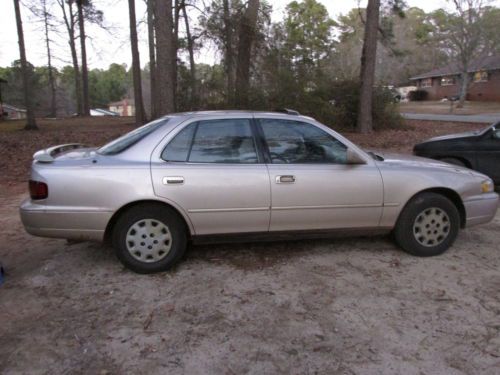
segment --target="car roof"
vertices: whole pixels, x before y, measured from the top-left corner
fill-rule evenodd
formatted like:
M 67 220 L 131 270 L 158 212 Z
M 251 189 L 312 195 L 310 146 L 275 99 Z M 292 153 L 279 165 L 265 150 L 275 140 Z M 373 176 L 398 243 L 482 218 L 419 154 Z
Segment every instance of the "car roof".
M 193 118 L 191 117 L 212 116 L 222 116 L 226 115 L 230 116 L 239 115 L 247 115 L 262 116 L 277 117 L 293 119 L 301 118 L 304 119 L 314 120 L 313 118 L 306 116 L 300 115 L 298 112 L 290 110 L 285 110 L 281 112 L 265 111 L 241 110 L 209 110 L 207 111 L 200 111 L 184 112 L 172 113 L 164 116 L 165 118 L 180 117 L 186 117 Z

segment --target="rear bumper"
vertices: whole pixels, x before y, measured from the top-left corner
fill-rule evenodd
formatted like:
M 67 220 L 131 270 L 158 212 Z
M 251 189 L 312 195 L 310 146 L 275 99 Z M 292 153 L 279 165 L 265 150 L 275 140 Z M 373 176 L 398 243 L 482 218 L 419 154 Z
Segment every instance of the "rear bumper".
M 41 204 L 34 204 L 29 198 L 22 203 L 20 210 L 21 220 L 27 232 L 35 236 L 72 239 L 77 240 L 95 240 L 99 241 L 103 240 L 106 227 L 112 215 L 112 211 L 74 207 L 69 208 L 61 207 L 54 207 Z
M 468 227 L 488 222 L 492 220 L 495 216 L 498 208 L 499 202 L 499 198 L 498 194 L 494 193 L 489 193 L 476 196 L 472 197 L 464 201 L 464 203 L 466 214 L 466 227 Z

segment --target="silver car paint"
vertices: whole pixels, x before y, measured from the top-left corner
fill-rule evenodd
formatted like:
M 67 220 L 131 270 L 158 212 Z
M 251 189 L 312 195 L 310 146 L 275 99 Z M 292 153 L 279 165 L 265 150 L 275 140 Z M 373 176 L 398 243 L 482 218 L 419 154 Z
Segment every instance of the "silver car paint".
M 420 191 L 435 188 L 445 188 L 455 191 L 461 198 L 466 209 L 468 226 L 492 220 L 498 205 L 498 196 L 494 193 L 482 194 L 480 185 L 487 177 L 476 172 L 423 158 L 387 155 L 385 161 L 378 162 L 338 133 L 310 118 L 271 113 L 231 112 L 202 112 L 171 115 L 167 124 L 118 155 L 104 156 L 92 150 L 75 150 L 58 157 L 54 163 L 33 163 L 31 178 L 49 183 L 49 198 L 39 201 L 26 200 L 21 207 L 21 217 L 27 231 L 35 235 L 66 238 L 103 240 L 105 230 L 113 215 L 128 204 L 150 200 L 163 202 L 173 207 L 184 219 L 192 235 L 312 229 L 347 228 L 392 228 L 407 201 Z M 242 165 L 190 163 L 167 163 L 159 157 L 165 145 L 185 126 L 194 121 L 230 118 L 270 117 L 304 121 L 320 127 L 359 154 L 366 164 L 358 165 L 282 165 L 264 164 Z M 293 174 L 296 182 L 288 184 L 276 184 L 276 176 Z M 164 184 L 165 177 L 184 178 L 181 184 Z

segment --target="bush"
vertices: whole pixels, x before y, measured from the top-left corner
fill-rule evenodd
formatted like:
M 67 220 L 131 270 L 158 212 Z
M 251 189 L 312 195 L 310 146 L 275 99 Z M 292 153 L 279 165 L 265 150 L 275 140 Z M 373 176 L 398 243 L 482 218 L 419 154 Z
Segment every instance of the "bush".
M 275 110 L 281 108 L 289 108 L 299 111 L 302 115 L 310 116 L 332 128 L 352 131 L 356 129 L 360 86 L 357 80 L 333 81 L 326 79 L 307 89 L 300 85 L 296 84 L 291 79 L 279 81 L 283 84 L 274 91 L 269 92 L 265 90 L 254 88 L 251 94 L 250 108 L 261 110 Z M 394 102 L 394 95 L 389 88 L 376 87 L 374 91 L 373 110 L 373 120 L 374 129 L 393 128 L 402 127 L 403 123 L 396 104 Z
M 335 128 L 341 128 L 349 130 L 355 130 L 357 122 L 360 86 L 358 82 L 354 80 L 335 82 L 330 89 L 330 104 L 333 108 L 332 118 L 325 124 L 331 124 Z M 398 128 L 403 126 L 403 122 L 398 110 L 397 106 L 394 102 L 394 96 L 390 89 L 382 87 L 376 87 L 374 90 L 373 103 L 373 124 L 374 130 L 389 128 Z
M 424 90 L 414 90 L 409 92 L 408 97 L 410 101 L 422 101 L 426 100 L 428 96 L 428 92 Z

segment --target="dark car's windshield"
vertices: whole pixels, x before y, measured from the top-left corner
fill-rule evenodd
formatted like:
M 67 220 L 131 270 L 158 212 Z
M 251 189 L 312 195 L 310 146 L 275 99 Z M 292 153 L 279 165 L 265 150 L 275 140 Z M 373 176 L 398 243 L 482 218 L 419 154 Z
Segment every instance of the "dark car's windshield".
M 98 153 L 104 155 L 112 155 L 117 154 L 125 150 L 142 139 L 146 136 L 165 124 L 170 119 L 166 118 L 162 118 L 151 122 L 128 133 L 108 143 L 97 150 Z
M 474 133 L 479 135 L 484 134 L 490 130 L 491 129 L 495 130 L 495 129 L 500 123 L 495 123 L 491 125 L 488 125 L 485 129 L 481 129 L 474 131 Z

